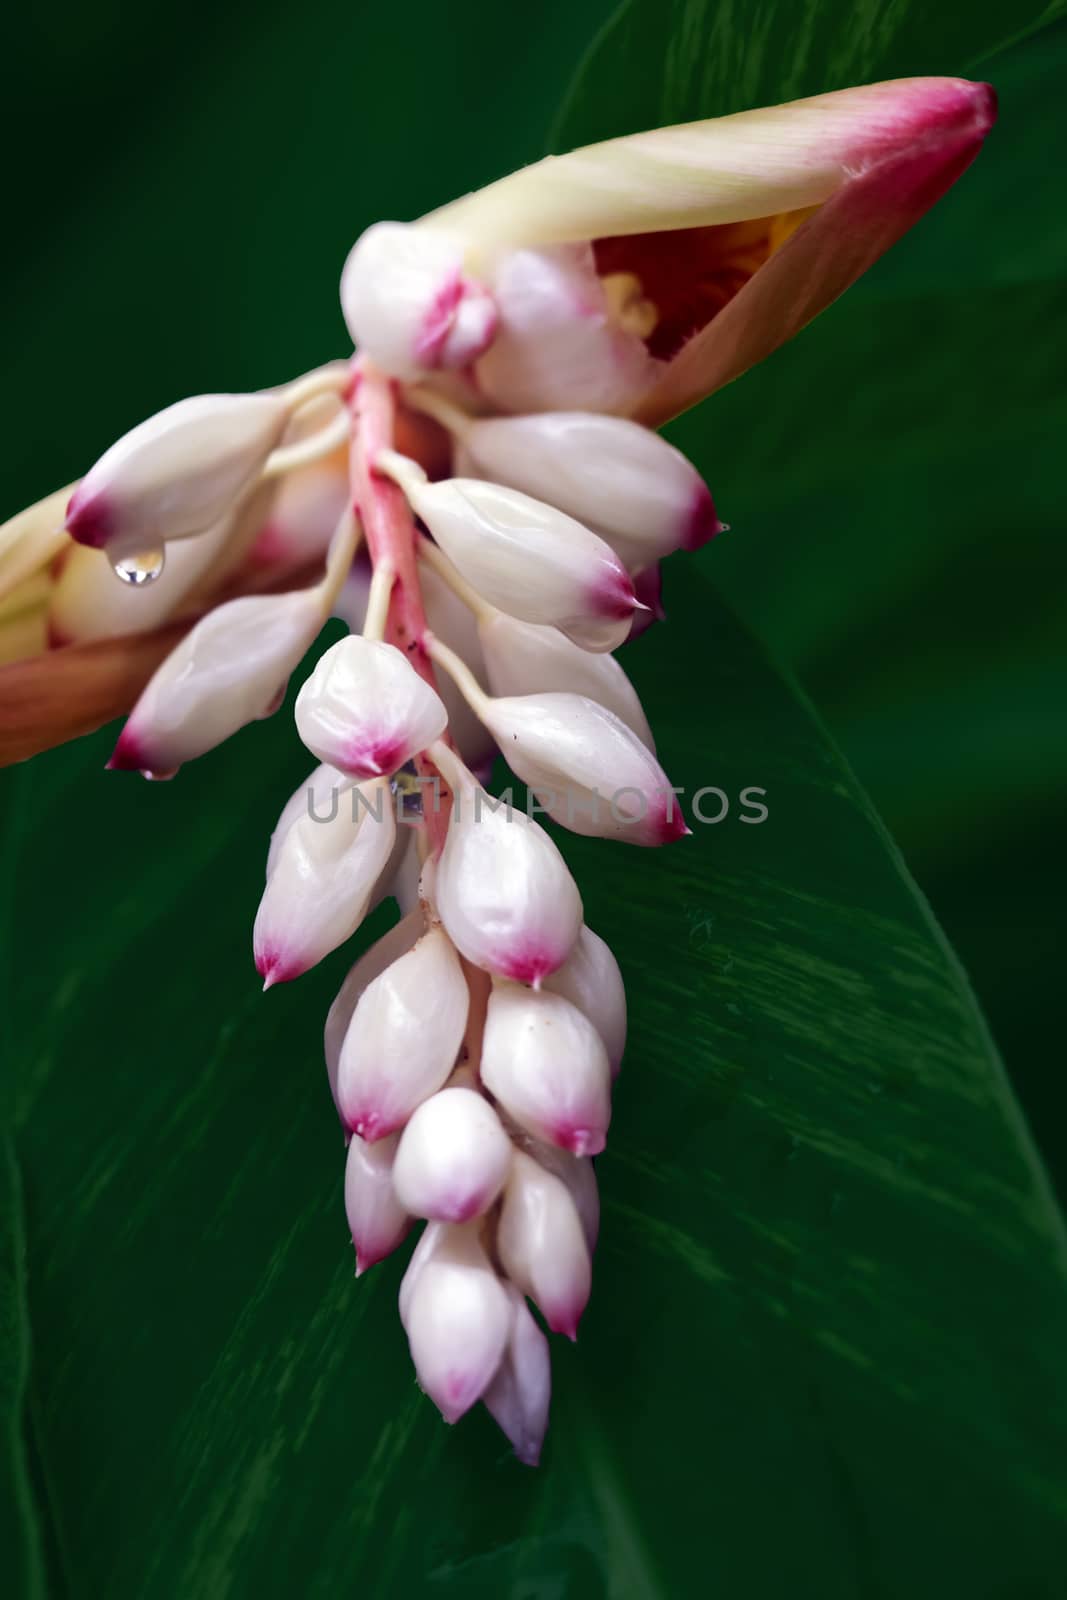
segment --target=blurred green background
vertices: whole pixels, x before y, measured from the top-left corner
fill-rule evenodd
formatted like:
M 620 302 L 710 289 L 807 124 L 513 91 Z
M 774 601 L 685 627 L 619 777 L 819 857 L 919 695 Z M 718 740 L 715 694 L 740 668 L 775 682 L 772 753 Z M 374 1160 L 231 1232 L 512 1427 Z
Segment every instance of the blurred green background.
M 592 922 L 616 938 L 632 994 L 636 1056 L 604 1175 L 608 1216 L 588 1339 L 557 1357 L 556 1445 L 539 1480 L 518 1480 L 484 1422 L 445 1433 L 415 1395 L 391 1304 L 394 1262 L 354 1296 L 338 1207 L 339 1147 L 317 1061 L 317 1026 L 344 960 L 260 1007 L 245 948 L 269 822 L 303 765 L 280 717 L 160 789 L 104 779 L 105 735 L 45 759 L 3 785 L 12 850 L 8 1013 L 19 1043 L 34 1345 L 26 1493 L 40 1510 L 49 1595 L 333 1594 L 332 1573 L 360 1574 L 359 1592 L 456 1594 L 529 1600 L 665 1595 L 709 1528 L 708 1572 L 718 1593 L 1044 1600 L 1060 1592 L 1049 1554 L 1066 1508 L 1049 1383 L 1064 1337 L 1042 1208 L 997 1078 L 921 927 L 831 757 L 717 608 L 706 636 L 679 557 L 666 590 L 681 623 L 634 648 L 634 672 L 675 772 L 702 781 L 720 746 L 728 778 L 783 786 L 783 833 L 701 840 L 698 868 L 625 863 L 575 845 Z M 732 529 L 696 565 L 803 685 L 868 789 L 970 974 L 1052 1172 L 1067 1184 L 1056 947 L 1065 853 L 1063 457 L 1067 238 L 1059 166 L 1067 28 L 1052 6 L 897 7 L 638 0 L 576 72 L 612 4 L 553 0 L 519 11 L 493 2 L 155 7 L 105 4 L 22 12 L 9 23 L 7 250 L 2 259 L 9 424 L 0 487 L 5 512 L 72 478 L 129 425 L 184 393 L 272 384 L 346 348 L 335 283 L 351 239 L 377 217 L 408 217 L 573 139 L 911 71 L 989 76 L 1001 95 L 1001 121 L 965 180 L 860 285 L 793 344 L 672 430 L 705 471 Z M 946 1030 L 941 1057 L 925 1032 L 930 987 Z M 811 800 L 810 769 L 827 773 L 823 811 Z M 835 984 L 855 942 L 856 981 Z

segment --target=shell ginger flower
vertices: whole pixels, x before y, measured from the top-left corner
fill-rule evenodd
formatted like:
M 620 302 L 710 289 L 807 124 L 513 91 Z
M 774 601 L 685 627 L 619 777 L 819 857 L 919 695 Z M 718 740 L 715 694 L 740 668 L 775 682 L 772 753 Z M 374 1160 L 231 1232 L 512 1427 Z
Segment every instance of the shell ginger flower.
M 524 1462 L 538 1461 L 550 1403 L 547 1329 L 574 1338 L 590 1292 L 599 1210 L 593 1159 L 605 1149 L 627 1022 L 622 976 L 606 942 L 586 924 L 580 891 L 548 831 L 485 790 L 486 763 L 497 745 L 560 825 L 644 848 L 680 841 L 688 831 L 637 695 L 613 652 L 648 618 L 660 560 L 709 541 L 722 528 L 711 493 L 695 468 L 654 430 L 770 353 L 817 315 L 928 209 L 973 160 L 995 116 L 990 88 L 954 79 L 911 79 L 858 88 L 759 111 L 621 138 L 536 164 L 413 223 L 381 221 L 356 240 L 341 275 L 341 305 L 356 353 L 264 393 L 182 399 L 120 438 L 85 474 L 0 529 L 0 760 L 18 760 L 129 712 L 109 765 L 165 777 L 282 704 L 288 679 L 333 613 L 356 625 L 325 653 L 296 698 L 295 730 L 317 764 L 278 816 L 252 945 L 264 987 L 294 979 L 352 938 L 371 906 L 392 895 L 402 920 L 353 964 L 325 1023 L 329 1087 L 349 1144 L 343 1196 L 360 1276 L 396 1248 L 417 1219 L 426 1223 L 400 1285 L 399 1310 L 420 1384 L 449 1423 L 483 1401 Z

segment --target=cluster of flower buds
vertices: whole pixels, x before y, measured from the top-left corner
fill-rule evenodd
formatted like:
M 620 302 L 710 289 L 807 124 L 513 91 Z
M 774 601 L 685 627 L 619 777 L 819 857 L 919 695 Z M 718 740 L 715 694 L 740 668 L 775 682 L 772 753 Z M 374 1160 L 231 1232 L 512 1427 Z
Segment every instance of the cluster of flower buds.
M 585 924 L 581 895 L 554 841 L 530 813 L 493 798 L 483 784 L 498 749 L 553 821 L 578 833 L 656 847 L 688 832 L 633 685 L 612 653 L 652 617 L 662 558 L 706 544 L 723 526 L 700 474 L 652 428 L 760 359 L 837 295 L 963 171 L 993 119 L 988 91 L 956 80 L 911 80 L 613 142 L 536 165 L 415 224 L 380 222 L 357 240 L 343 271 L 340 300 L 357 354 L 273 392 L 185 399 L 125 435 L 70 493 L 48 498 L 0 531 L 0 592 L 34 605 L 43 581 L 52 643 L 88 648 L 167 623 L 178 639 L 146 678 L 110 764 L 163 777 L 280 705 L 289 678 L 331 614 L 352 629 L 323 655 L 296 697 L 296 730 L 319 765 L 284 808 L 273 833 L 252 944 L 264 987 L 298 977 L 345 943 L 385 895 L 397 900 L 401 919 L 351 967 L 325 1023 L 325 1051 L 333 1099 L 349 1142 L 344 1192 L 358 1275 L 398 1247 L 415 1218 L 426 1224 L 400 1285 L 400 1314 L 420 1383 L 450 1423 L 482 1400 L 527 1463 L 539 1458 L 551 1386 L 544 1324 L 573 1338 L 588 1297 L 600 1208 L 592 1160 L 604 1149 L 627 1026 L 622 977 L 607 944 Z M 680 229 L 687 249 L 669 273 L 663 264 Z

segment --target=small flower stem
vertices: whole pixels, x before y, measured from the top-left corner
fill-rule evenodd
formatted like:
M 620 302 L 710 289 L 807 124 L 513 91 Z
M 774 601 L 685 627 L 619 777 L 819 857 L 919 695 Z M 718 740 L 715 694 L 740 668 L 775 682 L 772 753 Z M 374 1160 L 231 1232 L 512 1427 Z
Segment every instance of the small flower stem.
M 383 638 L 388 615 L 388 610 L 396 575 L 393 567 L 384 561 L 375 566 L 370 586 L 362 633 L 365 639 L 379 641 Z
M 349 440 L 351 424 L 347 412 L 342 412 L 322 428 L 294 444 L 281 447 L 272 452 L 263 469 L 261 477 L 267 479 L 283 475 L 298 468 L 311 464 L 339 450 Z
M 404 401 L 410 408 L 430 417 L 446 429 L 450 434 L 461 439 L 465 438 L 470 428 L 472 419 L 456 406 L 431 390 L 420 388 L 407 390 Z
M 392 450 L 396 418 L 396 398 L 393 382 L 362 358 L 356 364 L 350 400 L 351 418 L 350 478 L 353 503 L 363 523 L 373 568 L 384 567 L 391 575 L 383 638 L 402 652 L 429 685 L 437 691 L 433 666 L 425 647 L 426 621 L 416 562 L 416 532 L 413 514 L 401 489 L 375 467 L 380 453 Z M 435 856 L 443 847 L 452 795 L 442 787 L 439 801 L 425 808 L 426 823 Z M 425 753 L 415 760 L 419 776 L 433 780 L 438 774 L 434 764 Z
M 484 720 L 484 713 L 490 703 L 490 697 L 484 692 L 467 664 L 453 651 L 428 631 L 425 637 L 426 648 L 432 661 L 446 671 L 455 683 L 473 712 Z
M 346 364 L 335 362 L 325 367 L 308 373 L 293 381 L 280 392 L 290 412 L 294 412 L 310 402 L 326 395 L 344 396 L 351 381 L 351 371 Z
M 451 590 L 479 621 L 488 620 L 497 613 L 495 608 L 480 595 L 459 573 L 440 548 L 424 536 L 419 542 L 418 551 L 419 560 L 432 568 Z

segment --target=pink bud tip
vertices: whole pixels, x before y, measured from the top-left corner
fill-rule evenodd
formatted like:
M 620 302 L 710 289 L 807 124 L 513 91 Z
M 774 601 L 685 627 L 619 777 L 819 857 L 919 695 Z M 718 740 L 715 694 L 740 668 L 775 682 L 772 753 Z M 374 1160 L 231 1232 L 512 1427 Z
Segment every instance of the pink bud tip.
M 275 949 L 270 948 L 256 952 L 255 957 L 256 970 L 263 979 L 263 991 L 265 992 L 276 984 L 291 981 L 300 976 L 305 969 L 289 962 Z
M 113 771 L 136 771 L 141 772 L 153 770 L 150 756 L 128 722 L 124 727 L 104 770 Z
M 712 495 L 705 484 L 700 483 L 694 494 L 681 541 L 681 548 L 690 551 L 698 550 L 724 529 L 724 525 L 719 520 Z
M 568 1150 L 577 1156 L 589 1156 L 601 1153 L 606 1145 L 605 1135 L 592 1129 L 579 1127 L 559 1126 L 553 1130 L 553 1141 L 558 1147 Z
M 617 619 L 629 618 L 635 611 L 647 609 L 643 602 L 638 599 L 631 580 L 625 569 L 620 566 L 616 568 L 607 568 L 597 579 L 589 595 L 590 605 L 595 614 L 606 618 Z
M 346 750 L 343 764 L 346 772 L 360 778 L 370 778 L 394 773 L 402 763 L 407 753 L 407 745 L 403 738 L 385 737 L 352 745 Z
M 356 1134 L 367 1143 L 371 1144 L 393 1132 L 398 1124 L 394 1122 L 388 1122 L 377 1111 L 367 1113 L 357 1113 L 355 1117 L 346 1118 L 346 1125 L 349 1131 Z
M 64 528 L 75 541 L 91 548 L 103 548 L 113 536 L 113 516 L 105 496 L 98 491 L 86 494 L 80 487 L 72 497 L 68 506 Z
M 559 969 L 568 953 L 537 946 L 528 946 L 501 956 L 494 969 L 502 976 L 527 985 L 539 991 L 543 979 Z

